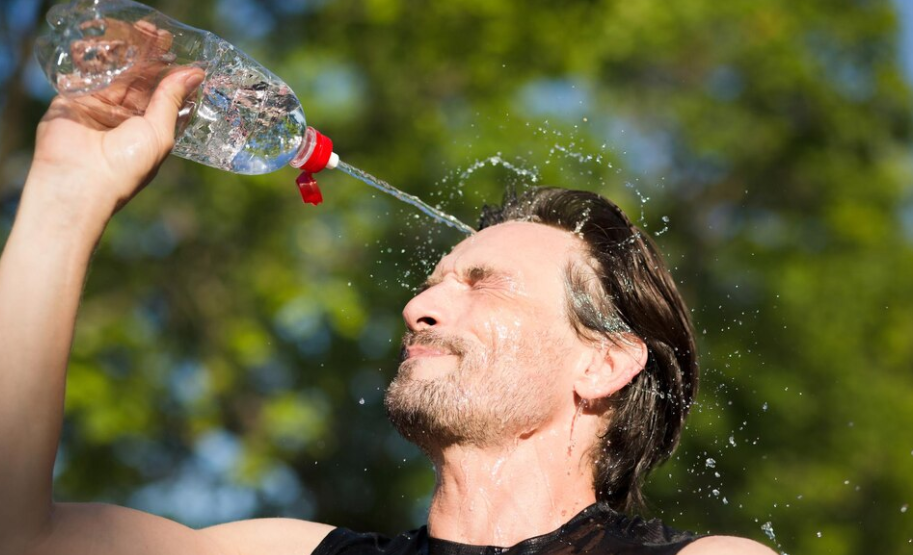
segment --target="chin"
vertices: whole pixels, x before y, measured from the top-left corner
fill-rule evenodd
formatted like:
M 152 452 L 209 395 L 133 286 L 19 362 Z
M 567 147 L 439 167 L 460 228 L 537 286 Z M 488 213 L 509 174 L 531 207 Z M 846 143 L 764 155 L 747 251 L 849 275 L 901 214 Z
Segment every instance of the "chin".
M 440 378 L 452 371 L 455 365 L 453 355 L 446 356 L 421 356 L 410 358 L 401 363 L 398 372 L 397 378 L 408 380 L 421 380 L 433 378 Z

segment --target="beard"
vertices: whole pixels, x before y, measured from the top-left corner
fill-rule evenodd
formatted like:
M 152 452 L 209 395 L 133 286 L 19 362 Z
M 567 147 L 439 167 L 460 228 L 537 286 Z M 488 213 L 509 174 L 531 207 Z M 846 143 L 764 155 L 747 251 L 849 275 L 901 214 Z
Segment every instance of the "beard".
M 402 359 L 398 373 L 386 391 L 385 404 L 388 416 L 399 433 L 429 455 L 453 444 L 470 445 L 485 448 L 513 442 L 522 434 L 539 426 L 551 413 L 548 395 L 544 395 L 546 381 L 536 378 L 548 375 L 540 369 L 554 367 L 541 359 L 541 344 L 529 338 L 514 342 L 508 352 L 489 349 L 454 336 L 444 335 L 431 329 L 405 333 L 403 340 Z M 411 345 L 421 345 L 443 350 L 457 358 L 457 365 L 445 375 L 429 379 L 416 379 L 416 365 L 430 363 L 430 359 L 405 360 L 406 348 Z M 532 376 L 521 368 L 527 366 L 538 369 Z

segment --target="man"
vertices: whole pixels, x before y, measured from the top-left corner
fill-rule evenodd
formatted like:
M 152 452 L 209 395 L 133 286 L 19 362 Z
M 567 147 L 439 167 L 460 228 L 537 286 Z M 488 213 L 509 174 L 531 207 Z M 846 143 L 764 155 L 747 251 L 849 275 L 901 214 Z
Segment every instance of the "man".
M 143 117 L 133 117 L 112 128 L 76 103 L 56 98 L 38 129 L 36 150 L 17 216 L 0 263 L 0 555 L 92 554 L 181 555 L 333 555 L 384 551 L 397 554 L 501 552 L 514 545 L 513 553 L 592 551 L 597 553 L 768 554 L 769 549 L 748 540 L 723 537 L 696 538 L 617 513 L 638 506 L 641 481 L 651 466 L 667 457 L 675 444 L 696 383 L 693 343 L 686 313 L 668 275 L 647 239 L 612 205 L 593 195 L 547 191 L 486 215 L 488 227 L 458 245 L 438 266 L 424 288 L 405 308 L 404 361 L 385 401 L 396 426 L 433 458 L 439 474 L 426 529 L 387 540 L 319 524 L 288 519 L 266 519 L 225 524 L 197 531 L 152 515 L 109 505 L 53 503 L 52 472 L 62 421 L 65 373 L 79 299 L 91 254 L 110 218 L 152 178 L 173 144 L 174 125 L 184 97 L 202 82 L 200 70 L 181 70 L 162 80 Z

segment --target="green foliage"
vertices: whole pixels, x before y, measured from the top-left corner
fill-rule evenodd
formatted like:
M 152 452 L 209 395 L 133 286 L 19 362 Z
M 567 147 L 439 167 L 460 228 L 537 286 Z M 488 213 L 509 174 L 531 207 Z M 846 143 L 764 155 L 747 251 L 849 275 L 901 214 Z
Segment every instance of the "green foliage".
M 513 0 L 264 2 L 254 5 L 270 32 L 257 35 L 230 14 L 249 3 L 160 0 L 152 5 L 192 25 L 213 29 L 271 68 L 299 94 L 310 122 L 332 137 L 344 159 L 473 223 L 482 204 L 497 201 L 505 185 L 530 181 L 496 161 L 472 166 L 493 156 L 538 175 L 540 182 L 594 190 L 616 199 L 658 239 L 691 305 L 702 342 L 704 382 L 686 437 L 676 458 L 656 473 L 649 489 L 657 514 L 676 526 L 753 537 L 791 553 L 897 553 L 909 545 L 913 519 L 913 416 L 913 294 L 906 277 L 913 275 L 910 90 L 897 63 L 897 19 L 888 0 L 846 2 L 599 0 L 565 3 Z M 419 524 L 433 479 L 429 464 L 390 429 L 383 416 L 382 390 L 396 368 L 401 308 L 438 258 L 461 237 L 344 175 L 320 175 L 326 203 L 316 209 L 299 204 L 292 170 L 242 178 L 172 158 L 162 169 L 156 182 L 114 220 L 96 255 L 81 313 L 69 379 L 66 431 L 58 471 L 58 495 L 72 499 L 100 498 L 161 511 L 198 526 L 216 519 L 281 514 L 392 533 Z M 180 487 L 190 479 L 234 508 L 182 513 Z M 7 157 L 3 175 L 22 176 L 30 134 L 47 100 L 32 98 L 18 156 Z M 7 230 L 16 192 L 8 188 L 2 217 Z M 768 542 L 761 527 L 769 521 L 777 540 Z

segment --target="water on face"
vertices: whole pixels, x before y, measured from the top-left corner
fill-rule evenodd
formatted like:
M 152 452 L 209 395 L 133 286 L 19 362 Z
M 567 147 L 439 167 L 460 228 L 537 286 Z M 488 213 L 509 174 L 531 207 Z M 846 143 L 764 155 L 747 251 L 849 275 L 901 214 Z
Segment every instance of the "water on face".
M 210 44 L 206 46 L 212 53 L 208 74 L 202 86 L 195 111 L 176 144 L 173 153 L 179 156 L 214 167 L 241 174 L 261 174 L 271 172 L 286 166 L 299 150 L 306 127 L 304 113 L 293 91 L 281 80 L 226 42 L 213 36 Z

